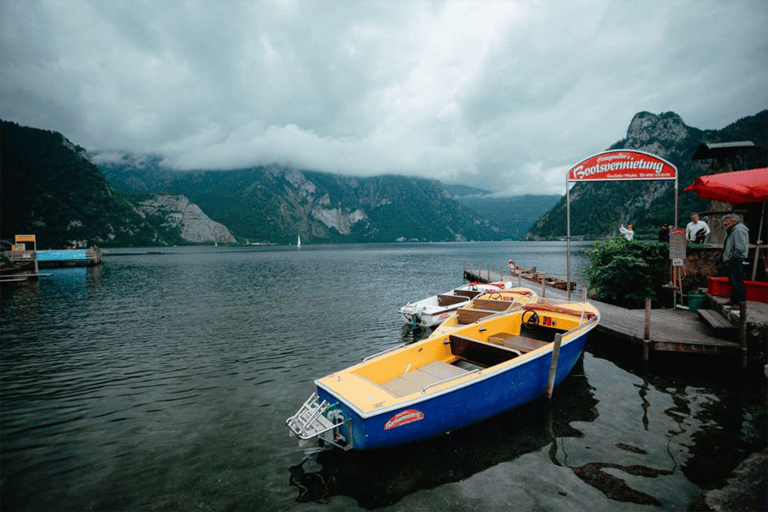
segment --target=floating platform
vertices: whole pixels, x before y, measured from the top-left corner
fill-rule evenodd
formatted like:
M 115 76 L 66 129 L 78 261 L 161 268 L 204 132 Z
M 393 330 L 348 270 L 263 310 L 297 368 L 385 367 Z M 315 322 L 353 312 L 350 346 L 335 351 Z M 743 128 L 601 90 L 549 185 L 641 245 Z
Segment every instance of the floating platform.
M 17 265 L 25 265 L 32 266 L 37 262 L 37 268 L 87 267 L 101 265 L 103 256 L 101 248 L 96 248 L 80 249 L 48 250 L 26 251 L 8 251 L 4 254 L 9 260 Z

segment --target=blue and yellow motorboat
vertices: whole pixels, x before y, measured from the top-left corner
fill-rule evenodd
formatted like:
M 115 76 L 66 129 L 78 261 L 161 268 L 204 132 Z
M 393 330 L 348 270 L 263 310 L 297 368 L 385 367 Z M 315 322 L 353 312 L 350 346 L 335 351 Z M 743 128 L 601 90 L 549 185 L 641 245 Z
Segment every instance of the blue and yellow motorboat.
M 492 315 L 451 332 L 370 356 L 360 363 L 315 381 L 316 391 L 286 423 L 291 433 L 298 436 L 301 445 L 317 439 L 321 449 L 335 446 L 344 450 L 362 450 L 399 445 L 438 435 L 494 416 L 547 394 L 566 377 L 582 353 L 588 334 L 599 322 L 599 311 L 589 303 L 540 299 L 499 315 Z

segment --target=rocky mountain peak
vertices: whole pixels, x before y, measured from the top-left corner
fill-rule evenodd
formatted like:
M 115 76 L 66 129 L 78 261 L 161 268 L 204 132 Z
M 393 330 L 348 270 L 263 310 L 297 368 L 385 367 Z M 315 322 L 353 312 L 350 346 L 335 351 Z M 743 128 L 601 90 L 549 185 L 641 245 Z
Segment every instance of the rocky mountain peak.
M 689 136 L 690 129 L 685 124 L 680 116 L 673 112 L 667 112 L 657 115 L 647 112 L 639 112 L 634 116 L 629 125 L 624 147 L 636 149 L 666 157 L 666 148 L 671 148 Z

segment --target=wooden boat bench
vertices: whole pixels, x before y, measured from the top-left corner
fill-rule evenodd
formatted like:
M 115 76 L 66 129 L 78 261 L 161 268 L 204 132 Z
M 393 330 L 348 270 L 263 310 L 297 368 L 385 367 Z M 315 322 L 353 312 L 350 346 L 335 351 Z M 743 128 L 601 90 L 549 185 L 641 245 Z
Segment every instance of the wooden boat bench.
M 475 299 L 472 304 L 473 308 L 485 310 L 496 311 L 503 311 L 507 309 L 512 305 L 511 301 L 496 300 L 490 299 Z
M 402 397 L 413 393 L 420 392 L 428 385 L 437 383 L 450 378 L 459 376 L 468 372 L 467 370 L 439 361 L 434 361 L 420 368 L 407 371 L 401 376 L 384 383 L 379 386 L 396 397 Z
M 484 367 L 490 367 L 507 361 L 513 358 L 520 356 L 521 352 L 509 347 L 501 346 L 474 339 L 458 335 L 452 334 L 447 338 L 446 343 L 450 343 L 452 354 L 471 363 Z
M 453 295 L 441 294 L 437 296 L 438 298 L 438 305 L 441 306 L 450 306 L 450 305 L 463 303 L 468 301 L 469 297 Z
M 522 336 L 505 333 L 499 333 L 489 337 L 488 342 L 499 345 L 519 351 L 524 354 L 537 349 L 546 345 L 550 342 Z
M 474 290 L 454 290 L 454 294 L 460 296 L 466 297 L 472 299 L 476 297 L 482 293 L 482 292 Z
M 494 314 L 498 313 L 498 311 L 479 309 L 461 308 L 457 310 L 457 322 L 460 324 L 467 324 L 475 322 L 480 319 Z

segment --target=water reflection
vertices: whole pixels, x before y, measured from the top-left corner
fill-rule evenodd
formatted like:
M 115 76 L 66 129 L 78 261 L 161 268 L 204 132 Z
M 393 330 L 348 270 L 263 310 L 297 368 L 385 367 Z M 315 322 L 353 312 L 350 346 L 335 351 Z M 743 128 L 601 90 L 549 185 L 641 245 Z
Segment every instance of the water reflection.
M 679 444 L 680 469 L 689 481 L 704 488 L 718 488 L 724 486 L 733 469 L 749 454 L 763 449 L 768 441 L 768 414 L 766 408 L 767 395 L 764 377 L 759 373 L 741 370 L 737 356 L 730 360 L 719 357 L 695 356 L 688 354 L 656 354 L 649 364 L 643 364 L 639 357 L 610 339 L 598 335 L 590 339 L 590 352 L 608 359 L 618 367 L 638 377 L 641 381 L 637 386 L 640 406 L 643 412 L 642 424 L 645 431 L 658 431 L 658 425 L 652 425 L 649 419 L 654 407 L 659 407 L 659 400 L 648 400 L 655 394 L 664 394 L 671 403 L 661 411 L 671 421 L 665 433 L 670 445 Z M 670 448 L 670 457 L 675 458 Z
M 315 460 L 309 459 L 289 468 L 290 482 L 298 491 L 296 500 L 300 502 L 324 502 L 337 495 L 353 497 L 365 509 L 385 507 L 396 503 L 405 496 L 421 489 L 435 488 L 447 483 L 461 481 L 500 463 L 517 459 L 522 455 L 540 450 L 549 445 L 556 463 L 557 439 L 564 437 L 582 437 L 584 433 L 570 425 L 574 422 L 591 422 L 597 417 L 592 389 L 582 370 L 582 357 L 571 374 L 557 389 L 551 402 L 539 400 L 497 417 L 426 441 L 389 449 L 362 452 L 333 450 L 320 453 Z M 310 469 L 319 465 L 321 469 Z

